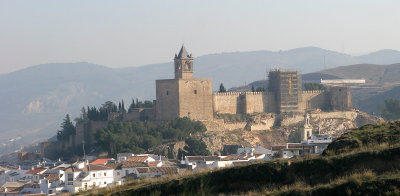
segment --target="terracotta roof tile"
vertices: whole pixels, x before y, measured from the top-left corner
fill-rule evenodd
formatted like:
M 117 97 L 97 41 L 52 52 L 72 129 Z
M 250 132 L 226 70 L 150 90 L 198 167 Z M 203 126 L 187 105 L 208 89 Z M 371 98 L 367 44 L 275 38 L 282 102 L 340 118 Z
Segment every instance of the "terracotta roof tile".
M 140 173 L 148 173 L 149 169 L 148 167 L 144 168 L 136 168 L 136 170 Z
M 89 164 L 98 165 L 103 165 L 107 164 L 108 161 L 113 160 L 112 158 L 104 158 L 100 159 L 97 159 Z
M 108 167 L 119 170 L 121 169 L 123 164 L 121 163 L 109 163 L 105 166 Z
M 177 174 L 178 172 L 178 168 L 176 167 L 150 167 L 149 169 L 150 173 L 160 173 L 164 175 L 168 175 Z
M 132 156 L 134 157 L 130 157 L 125 161 L 140 162 L 145 162 L 148 158 L 148 156 Z
M 148 165 L 142 162 L 137 162 L 127 161 L 123 163 L 122 168 L 126 168 L 141 167 L 148 167 Z
M 30 170 L 25 174 L 37 174 L 42 172 L 47 169 L 41 168 L 36 168 L 38 169 Z
M 157 165 L 161 163 L 161 161 L 154 161 L 152 162 L 148 162 L 147 165 L 150 166 L 156 167 Z

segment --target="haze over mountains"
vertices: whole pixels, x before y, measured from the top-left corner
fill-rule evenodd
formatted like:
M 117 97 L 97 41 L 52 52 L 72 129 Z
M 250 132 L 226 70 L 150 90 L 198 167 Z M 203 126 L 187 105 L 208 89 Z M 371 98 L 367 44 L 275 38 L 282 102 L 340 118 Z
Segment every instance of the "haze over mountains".
M 81 62 L 82 63 L 59 63 L 38 65 L 7 74 L 0 74 L 0 99 L 2 106 L 0 113 L 0 144 L 9 144 L 8 140 L 21 137 L 17 142 L 26 144 L 43 140 L 55 135 L 65 114 L 69 113 L 74 118 L 78 116 L 81 108 L 85 106 L 98 106 L 109 100 L 117 102 L 124 98 L 126 108 L 130 104 L 132 98 L 147 99 L 151 100 L 155 99 L 155 79 L 173 78 L 173 62 L 135 67 L 131 67 L 114 69 L 99 65 Z M 391 83 L 400 83 L 400 79 L 395 78 L 399 75 L 399 64 L 387 66 L 375 65 L 353 65 L 362 63 L 379 64 L 391 64 L 400 62 L 400 51 L 384 50 L 361 56 L 353 56 L 323 49 L 314 47 L 307 47 L 284 51 L 273 52 L 269 51 L 237 52 L 205 55 L 195 58 L 194 63 L 195 77 L 212 77 L 214 91 L 222 83 L 228 88 L 236 86 L 241 86 L 257 80 L 266 79 L 267 70 L 275 68 L 299 70 L 303 74 L 325 70 L 319 73 L 339 77 L 364 78 L 371 82 L 376 82 L 380 84 Z M 347 65 L 353 66 L 332 69 L 338 67 Z M 175 55 L 171 52 L 171 58 Z

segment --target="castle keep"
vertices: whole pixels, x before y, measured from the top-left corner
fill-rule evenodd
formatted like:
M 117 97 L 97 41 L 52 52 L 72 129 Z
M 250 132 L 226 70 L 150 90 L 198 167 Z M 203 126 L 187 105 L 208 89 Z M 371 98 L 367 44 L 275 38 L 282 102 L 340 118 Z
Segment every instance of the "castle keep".
M 178 117 L 189 117 L 193 119 L 203 120 L 212 119 L 213 117 L 212 88 L 212 83 L 210 78 L 193 78 L 193 56 L 188 54 L 186 49 L 183 45 L 178 55 L 175 55 L 174 63 L 175 63 L 175 79 L 156 80 L 156 99 L 155 116 L 156 120 L 166 120 Z
M 188 117 L 198 120 L 207 120 L 212 119 L 214 113 L 240 114 L 241 113 L 276 113 L 299 112 L 303 113 L 309 110 L 317 109 L 330 110 L 348 110 L 352 108 L 350 90 L 346 87 L 330 87 L 328 91 L 303 91 L 301 78 L 297 71 L 292 71 L 274 70 L 269 72 L 269 86 L 267 92 L 212 92 L 212 82 L 210 78 L 193 78 L 194 69 L 193 56 L 189 54 L 183 45 L 178 55 L 175 55 L 174 61 L 175 79 L 156 80 L 156 98 L 154 111 L 154 116 L 149 117 L 158 120 L 167 120 L 179 117 Z

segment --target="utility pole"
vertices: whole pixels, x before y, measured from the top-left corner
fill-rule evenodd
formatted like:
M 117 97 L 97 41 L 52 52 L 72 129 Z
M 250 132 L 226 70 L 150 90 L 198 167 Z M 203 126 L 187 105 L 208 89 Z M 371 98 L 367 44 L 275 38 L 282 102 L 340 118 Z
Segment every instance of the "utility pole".
M 84 146 L 85 142 L 83 139 L 82 143 L 83 147 L 83 157 L 86 162 L 86 160 L 85 147 Z

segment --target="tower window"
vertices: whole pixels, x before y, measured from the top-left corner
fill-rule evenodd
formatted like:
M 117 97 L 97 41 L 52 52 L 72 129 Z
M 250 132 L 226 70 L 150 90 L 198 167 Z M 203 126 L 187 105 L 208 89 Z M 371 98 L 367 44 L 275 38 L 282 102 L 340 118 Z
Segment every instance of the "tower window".
M 194 94 L 197 94 L 197 90 L 194 90 Z
M 167 91 L 166 89 L 166 95 L 170 94 L 169 93 L 168 89 Z

